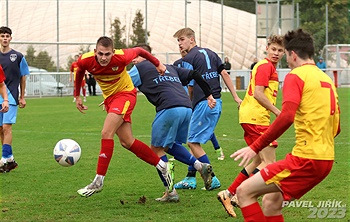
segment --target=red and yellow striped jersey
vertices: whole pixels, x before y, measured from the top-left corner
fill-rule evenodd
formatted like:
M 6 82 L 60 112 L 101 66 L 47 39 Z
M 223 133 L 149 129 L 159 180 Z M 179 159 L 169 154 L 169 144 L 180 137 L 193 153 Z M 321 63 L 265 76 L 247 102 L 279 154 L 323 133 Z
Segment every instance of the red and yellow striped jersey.
M 270 111 L 261 105 L 254 97 L 255 86 L 265 86 L 264 94 L 274 106 L 276 101 L 279 84 L 278 75 L 276 71 L 276 68 L 272 62 L 267 59 L 264 59 L 257 63 L 254 67 L 251 73 L 251 77 L 246 94 L 240 106 L 239 113 L 239 123 L 245 123 L 266 126 L 270 125 Z
M 294 118 L 294 125 L 296 136 L 296 143 L 292 151 L 293 155 L 304 158 L 320 160 L 334 160 L 334 138 L 337 134 L 339 126 L 339 116 L 340 110 L 338 104 L 338 97 L 335 86 L 329 76 L 319 69 L 313 64 L 306 64 L 292 70 L 286 77 L 283 92 L 283 102 L 292 102 L 299 105 Z
M 127 72 L 126 67 L 132 60 L 138 56 L 135 50 L 132 48 L 130 49 L 125 49 L 115 50 L 110 62 L 107 66 L 101 66 L 96 60 L 95 55 L 93 51 L 86 53 L 81 56 L 78 61 L 78 66 L 77 75 L 84 75 L 85 70 L 92 74 L 99 85 L 103 93 L 104 99 L 118 92 L 125 91 L 130 91 L 134 89 L 134 86 L 130 77 Z

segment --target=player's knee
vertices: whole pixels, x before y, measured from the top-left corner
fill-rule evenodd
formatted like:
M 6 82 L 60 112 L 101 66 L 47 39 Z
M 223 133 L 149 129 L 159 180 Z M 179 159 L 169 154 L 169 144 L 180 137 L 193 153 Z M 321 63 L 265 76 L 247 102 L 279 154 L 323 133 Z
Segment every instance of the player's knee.
M 248 196 L 249 193 L 248 192 L 249 190 L 243 185 L 242 187 L 242 183 L 241 185 L 237 187 L 236 192 L 237 198 L 240 203 L 244 202 L 244 201 Z
M 281 194 L 279 193 L 273 193 L 265 195 L 262 199 L 262 203 L 264 215 L 277 215 L 282 214 L 282 206 L 283 198 Z

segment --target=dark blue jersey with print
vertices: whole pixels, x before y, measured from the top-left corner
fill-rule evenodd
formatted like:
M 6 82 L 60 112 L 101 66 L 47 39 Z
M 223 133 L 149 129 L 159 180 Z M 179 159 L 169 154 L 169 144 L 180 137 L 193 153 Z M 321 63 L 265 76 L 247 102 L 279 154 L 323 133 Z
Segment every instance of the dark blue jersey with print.
M 182 60 L 182 67 L 193 70 L 195 70 L 200 73 L 202 77 L 208 84 L 211 88 L 213 97 L 216 98 L 221 98 L 220 73 L 217 72 L 221 69 L 219 67 L 223 64 L 222 61 L 217 54 L 209 49 L 196 46 L 195 45 Z M 191 81 L 191 85 L 193 82 L 193 95 L 192 104 L 193 108 L 201 101 L 207 99 L 203 92 L 199 86 L 195 81 Z
M 29 75 L 29 68 L 27 63 L 22 53 L 19 52 L 13 49 L 12 48 L 9 52 L 5 53 L 0 53 L 0 64 L 2 65 L 6 78 L 5 83 L 7 87 L 9 92 L 8 91 L 9 104 L 16 105 L 18 105 L 19 92 L 19 88 L 21 77 L 25 75 Z
M 143 93 L 144 93 L 150 103 L 152 103 L 156 108 L 157 112 L 161 110 L 170 108 L 175 107 L 186 107 L 191 108 L 191 102 L 183 86 L 188 84 L 187 78 L 190 74 L 191 70 L 186 69 L 178 67 L 171 65 L 166 65 L 167 69 L 163 77 L 160 75 L 153 64 L 146 60 L 135 65 L 129 72 L 135 87 L 136 87 Z

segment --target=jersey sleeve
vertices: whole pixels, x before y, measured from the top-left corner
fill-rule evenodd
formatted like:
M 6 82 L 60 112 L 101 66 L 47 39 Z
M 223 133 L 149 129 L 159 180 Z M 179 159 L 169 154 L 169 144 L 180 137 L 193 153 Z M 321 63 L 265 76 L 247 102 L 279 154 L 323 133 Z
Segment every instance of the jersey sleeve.
M 259 65 L 256 71 L 255 80 L 255 85 L 259 86 L 263 86 L 267 87 L 269 84 L 269 80 L 270 78 L 269 73 L 271 73 L 270 69 L 269 71 L 269 66 L 267 62 L 266 64 Z
M 20 70 L 21 76 L 29 75 L 30 74 L 29 69 L 29 67 L 27 62 L 24 56 L 23 56 L 21 61 L 20 64 Z
M 0 83 L 4 82 L 6 78 L 5 75 L 5 74 L 1 65 L 0 66 Z
M 283 94 L 283 99 L 282 104 L 287 101 L 290 102 L 294 102 L 292 103 L 299 104 L 300 102 L 302 97 L 302 93 L 304 85 L 304 83 L 297 75 L 289 73 L 290 74 L 287 74 L 284 81 Z
M 76 78 L 75 77 L 74 85 L 75 89 L 80 89 L 81 87 L 82 81 L 85 76 L 85 71 L 86 71 L 84 67 L 83 66 L 84 61 L 79 58 L 77 63 Z M 80 90 L 75 90 L 74 92 L 74 96 L 79 96 L 80 94 Z
M 137 87 L 141 85 L 142 83 L 139 72 L 136 65 L 134 65 L 130 70 L 129 72 L 128 72 L 130 76 L 135 87 Z

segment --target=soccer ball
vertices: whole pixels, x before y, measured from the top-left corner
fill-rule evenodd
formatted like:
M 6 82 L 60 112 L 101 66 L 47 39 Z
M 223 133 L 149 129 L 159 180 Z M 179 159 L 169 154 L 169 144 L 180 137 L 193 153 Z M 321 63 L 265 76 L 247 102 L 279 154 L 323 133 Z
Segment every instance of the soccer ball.
M 54 148 L 53 153 L 55 160 L 62 166 L 67 167 L 75 165 L 79 160 L 81 156 L 81 149 L 79 144 L 75 141 L 71 139 L 63 139 L 59 141 L 58 141 Z

